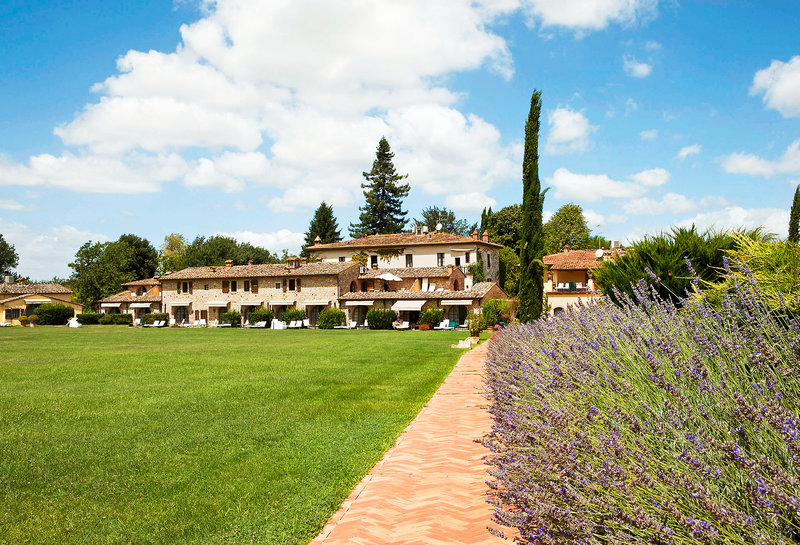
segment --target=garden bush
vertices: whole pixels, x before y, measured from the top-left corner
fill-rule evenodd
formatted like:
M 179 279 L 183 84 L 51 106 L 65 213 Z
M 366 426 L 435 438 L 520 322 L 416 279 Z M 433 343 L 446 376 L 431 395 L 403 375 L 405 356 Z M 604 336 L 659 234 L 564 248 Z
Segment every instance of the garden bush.
M 166 313 L 145 313 L 142 317 L 142 325 L 148 325 L 152 324 L 156 321 L 161 321 L 168 322 L 170 316 Z
M 28 321 L 31 325 L 35 325 L 39 323 L 39 316 L 35 314 L 31 314 L 33 315 L 28 316 Z
M 486 326 L 490 327 L 500 323 L 507 324 L 510 320 L 510 302 L 506 299 L 490 299 L 485 302 L 482 308 L 482 312 Z
M 80 313 L 76 315 L 76 317 L 79 323 L 83 325 L 94 325 L 98 324 L 102 314 L 98 313 Z
M 346 317 L 344 312 L 337 308 L 326 308 L 319 313 L 317 320 L 317 326 L 321 329 L 332 329 L 337 326 L 344 324 Z
M 20 323 L 21 326 L 27 326 L 29 322 L 29 317 L 26 315 L 20 315 L 18 319 Z
M 485 321 L 482 315 L 477 313 L 472 313 L 467 316 L 468 329 L 472 337 L 478 337 L 482 331 L 486 328 Z
M 306 317 L 306 312 L 303 310 L 295 308 L 287 308 L 282 314 L 280 319 L 288 325 L 291 321 L 304 320 Z
M 427 325 L 431 328 L 438 326 L 444 319 L 445 314 L 444 309 L 436 308 L 429 308 L 424 310 L 420 314 L 419 323 L 422 324 Z
M 46 303 L 41 305 L 36 309 L 34 314 L 38 316 L 39 324 L 42 325 L 65 325 L 74 315 L 74 311 L 71 307 L 58 303 Z
M 635 300 L 618 293 L 619 307 L 606 298 L 566 312 L 553 319 L 505 328 L 490 346 L 487 361 L 487 382 L 491 397 L 492 431 L 484 440 L 492 451 L 494 520 L 501 525 L 518 528 L 523 541 L 531 543 L 719 543 L 726 544 L 797 543 L 800 532 L 800 383 L 800 322 L 769 311 L 753 277 L 735 281 L 718 308 L 702 299 L 689 306 L 663 300 L 658 288 L 639 282 L 634 291 Z
M 365 316 L 370 330 L 383 330 L 392 329 L 394 323 L 397 319 L 397 313 L 390 309 L 370 309 Z
M 248 322 L 252 325 L 262 321 L 267 322 L 268 325 L 271 324 L 274 314 L 272 310 L 265 308 L 258 308 L 249 311 L 247 316 Z
M 240 327 L 241 323 L 241 316 L 240 312 L 233 310 L 221 313 L 219 320 L 221 324 L 229 324 L 233 327 Z
M 132 317 L 130 314 L 120 313 L 115 314 L 109 314 L 103 315 L 99 318 L 98 323 L 102 325 L 132 325 Z
M 101 325 L 113 325 L 113 320 L 110 314 L 104 314 L 99 318 L 98 323 Z

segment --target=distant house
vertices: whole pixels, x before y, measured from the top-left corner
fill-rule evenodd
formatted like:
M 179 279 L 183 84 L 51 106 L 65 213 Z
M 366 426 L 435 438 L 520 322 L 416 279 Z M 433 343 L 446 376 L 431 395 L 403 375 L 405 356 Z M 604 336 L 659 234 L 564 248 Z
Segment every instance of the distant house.
M 387 269 L 445 267 L 450 265 L 460 268 L 467 278 L 466 282 L 467 288 L 474 283 L 467 267 L 480 259 L 483 263 L 484 281 L 498 281 L 500 267 L 499 252 L 503 245 L 491 243 L 487 231 L 480 238 L 476 229 L 470 237 L 435 231 L 430 233 L 426 227 L 417 227 L 413 231 L 395 234 L 376 234 L 357 239 L 325 244 L 318 243 L 305 248 L 313 258 L 320 258 L 325 262 L 349 262 L 358 254 L 365 254 L 367 259 L 366 269 Z
M 0 323 L 18 325 L 20 315 L 32 315 L 39 306 L 46 303 L 57 303 L 72 308 L 74 313 L 80 313 L 84 307 L 80 304 L 71 301 L 71 290 L 57 283 L 30 283 L 22 279 L 14 283 L 0 283 Z
M 140 318 L 146 313 L 161 312 L 161 284 L 158 276 L 148 279 L 138 280 L 122 284 L 125 290 L 112 296 L 107 297 L 99 301 L 101 313 L 106 314 L 127 313 L 132 315 L 134 319 Z
M 543 261 L 547 268 L 547 276 L 544 287 L 550 308 L 550 314 L 555 315 L 565 310 L 570 306 L 576 304 L 581 297 L 585 302 L 589 297 L 597 295 L 592 272 L 606 261 L 612 261 L 617 256 L 625 252 L 619 249 L 581 250 L 570 250 L 566 248 L 561 253 L 544 256 Z

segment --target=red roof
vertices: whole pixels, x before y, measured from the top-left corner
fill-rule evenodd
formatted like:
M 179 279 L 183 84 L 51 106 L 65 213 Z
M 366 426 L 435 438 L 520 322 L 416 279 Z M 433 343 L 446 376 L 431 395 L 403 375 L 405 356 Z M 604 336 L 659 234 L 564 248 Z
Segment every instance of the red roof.
M 557 253 L 544 256 L 543 261 L 546 266 L 551 270 L 589 270 L 599 267 L 605 261 L 612 261 L 617 255 L 621 255 L 625 251 L 604 249 L 602 258 L 598 258 L 596 255 L 597 250 L 576 250 Z
M 333 243 L 315 245 L 306 247 L 309 251 L 331 249 L 361 249 L 384 248 L 401 248 L 411 246 L 446 244 L 476 244 L 488 247 L 502 248 L 502 245 L 475 239 L 470 237 L 441 232 L 432 232 L 419 235 L 409 232 L 404 233 L 367 235 L 366 237 Z

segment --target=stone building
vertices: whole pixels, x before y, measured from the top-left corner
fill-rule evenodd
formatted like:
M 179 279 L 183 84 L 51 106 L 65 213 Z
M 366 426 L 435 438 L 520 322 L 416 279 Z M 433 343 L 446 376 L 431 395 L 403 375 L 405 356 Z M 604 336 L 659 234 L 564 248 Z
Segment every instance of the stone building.
M 99 300 L 100 312 L 104 314 L 127 313 L 132 315 L 133 319 L 140 319 L 144 313 L 161 312 L 161 284 L 158 276 L 148 279 L 138 280 L 122 284 L 125 290 L 112 296 Z
M 0 324 L 18 325 L 20 315 L 32 315 L 39 305 L 47 303 L 56 303 L 72 308 L 74 313 L 81 313 L 84 306 L 71 300 L 72 291 L 58 283 L 30 283 L 21 278 L 17 282 L 0 284 Z

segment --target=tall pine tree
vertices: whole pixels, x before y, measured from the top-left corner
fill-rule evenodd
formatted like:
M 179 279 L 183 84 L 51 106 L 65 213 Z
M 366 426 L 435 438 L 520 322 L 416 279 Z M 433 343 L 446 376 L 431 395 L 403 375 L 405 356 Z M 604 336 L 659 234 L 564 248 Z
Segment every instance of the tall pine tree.
M 362 173 L 367 182 L 361 185 L 366 202 L 364 207 L 360 207 L 359 224 L 350 224 L 349 229 L 350 235 L 354 238 L 359 238 L 371 234 L 387 234 L 400 233 L 408 221 L 405 217 L 408 211 L 402 211 L 402 199 L 409 195 L 410 184 L 397 184 L 409 175 L 399 175 L 396 171 L 392 161 L 394 156 L 386 139 L 382 137 L 377 147 L 376 156 L 371 171 Z
M 323 201 L 315 212 L 305 236 L 305 244 L 300 256 L 308 257 L 309 253 L 307 246 L 313 246 L 317 237 L 321 238 L 321 243 L 325 244 L 342 241 L 342 239 L 337 220 L 334 216 L 333 212 L 333 208 Z
M 540 191 L 540 182 L 538 174 L 538 139 L 541 102 L 541 92 L 535 89 L 532 95 L 529 115 L 525 127 L 525 143 L 523 163 L 523 195 L 520 252 L 519 309 L 519 319 L 526 323 L 537 319 L 542 315 L 543 299 L 544 267 L 542 260 L 544 244 L 544 236 L 542 224 L 542 210 L 545 192 Z
M 795 243 L 800 242 L 800 186 L 798 186 L 795 192 L 793 202 L 790 213 L 789 228 L 788 240 Z

